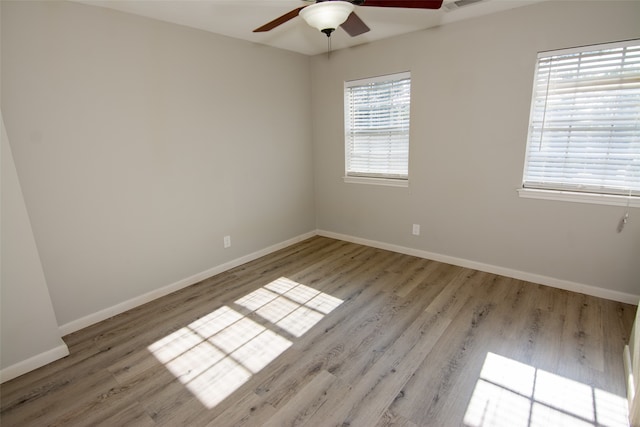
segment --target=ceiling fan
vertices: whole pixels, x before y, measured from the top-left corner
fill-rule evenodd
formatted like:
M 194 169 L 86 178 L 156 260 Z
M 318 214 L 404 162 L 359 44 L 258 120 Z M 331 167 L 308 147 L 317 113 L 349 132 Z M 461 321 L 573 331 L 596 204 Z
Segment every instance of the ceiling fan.
M 403 8 L 428 9 L 439 9 L 444 0 L 302 0 L 311 4 L 299 7 L 257 28 L 252 32 L 266 32 L 300 15 L 309 25 L 318 29 L 329 37 L 338 26 L 342 27 L 352 38 L 371 30 L 354 12 L 355 6 Z

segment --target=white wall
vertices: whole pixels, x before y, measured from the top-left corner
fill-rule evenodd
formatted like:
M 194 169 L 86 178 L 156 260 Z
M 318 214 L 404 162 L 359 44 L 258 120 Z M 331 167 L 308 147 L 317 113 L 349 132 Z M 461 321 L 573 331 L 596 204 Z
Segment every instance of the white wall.
M 58 322 L 65 326 L 238 258 L 315 229 L 312 162 L 309 66 L 308 57 L 157 21 L 95 7 L 65 2 L 2 2 L 2 110 L 26 204 Z M 224 235 L 232 236 L 232 248 L 223 249 Z
M 60 337 L 54 313 L 27 212 L 24 202 L 3 120 L 0 112 L 0 138 L 1 142 L 0 157 L 1 184 L 0 219 L 0 340 L 0 382 L 10 379 L 68 354 L 68 349 Z
M 434 254 L 446 258 L 471 262 L 524 277 L 539 277 L 582 289 L 603 289 L 605 294 L 636 302 L 640 289 L 640 209 L 631 209 L 629 223 L 620 235 L 615 230 L 624 208 L 519 198 L 516 191 L 521 182 L 536 53 L 540 51 L 640 37 L 640 2 L 550 1 L 340 51 L 314 57 L 311 64 L 314 125 L 314 148 L 317 225 L 320 230 Z M 410 189 L 344 184 L 343 81 L 408 70 L 412 73 L 412 116 L 410 148 Z M 421 236 L 411 236 L 412 223 L 421 224 Z

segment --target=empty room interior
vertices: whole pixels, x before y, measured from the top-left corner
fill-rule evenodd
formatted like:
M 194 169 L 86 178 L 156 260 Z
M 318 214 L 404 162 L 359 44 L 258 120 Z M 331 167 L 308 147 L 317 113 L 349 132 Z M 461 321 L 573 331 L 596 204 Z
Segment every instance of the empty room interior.
M 0 426 L 88 425 L 175 426 L 640 426 L 640 324 L 636 312 L 640 296 L 640 1 L 386 1 L 215 0 L 119 1 L 0 1 L 1 158 Z M 312 27 L 312 12 L 340 6 L 345 11 L 334 32 Z

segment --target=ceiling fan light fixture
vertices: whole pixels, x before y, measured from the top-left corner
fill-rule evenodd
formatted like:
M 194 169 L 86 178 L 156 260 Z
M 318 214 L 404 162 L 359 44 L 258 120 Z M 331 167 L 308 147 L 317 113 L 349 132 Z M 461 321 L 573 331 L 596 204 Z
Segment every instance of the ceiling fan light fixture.
M 354 5 L 350 2 L 339 0 L 333 0 L 331 1 L 322 1 L 306 7 L 300 11 L 299 15 L 311 26 L 330 36 L 331 32 L 345 22 L 354 9 Z

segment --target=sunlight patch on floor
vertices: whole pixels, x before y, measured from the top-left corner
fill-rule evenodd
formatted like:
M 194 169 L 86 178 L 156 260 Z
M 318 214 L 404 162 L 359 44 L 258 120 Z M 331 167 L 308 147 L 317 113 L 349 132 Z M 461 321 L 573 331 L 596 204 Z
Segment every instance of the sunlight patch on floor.
M 471 427 L 489 426 L 494 427 L 514 427 L 587 426 L 628 427 L 627 402 L 625 398 L 555 374 L 550 373 L 505 357 L 489 352 L 486 358 L 464 418 L 465 425 Z
M 234 302 L 250 310 L 254 310 L 257 314 L 296 337 L 300 337 L 310 329 L 326 315 L 342 303 L 342 300 L 286 278 L 282 277 Z
M 147 349 L 208 408 L 213 408 L 292 345 L 291 341 L 268 327 L 274 325 L 295 337 L 301 336 L 343 302 L 339 299 L 286 278 L 280 278 L 239 299 L 234 303 L 266 319 L 266 326 L 255 321 L 228 306 L 224 306 L 155 342 Z

